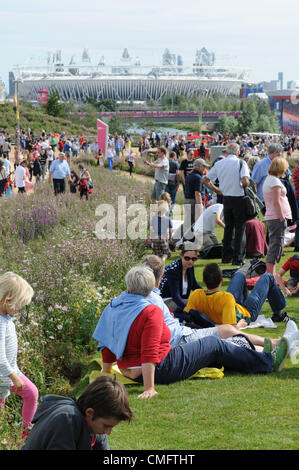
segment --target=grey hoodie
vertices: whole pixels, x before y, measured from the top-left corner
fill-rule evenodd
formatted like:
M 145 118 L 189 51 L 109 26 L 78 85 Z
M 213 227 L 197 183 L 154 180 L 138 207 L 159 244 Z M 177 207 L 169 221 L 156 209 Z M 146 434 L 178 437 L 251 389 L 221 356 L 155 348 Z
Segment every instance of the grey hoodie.
M 23 450 L 104 450 L 109 449 L 108 443 L 106 435 L 97 435 L 96 443 L 92 448 L 93 435 L 90 434 L 82 414 L 78 408 L 75 400 L 71 398 L 55 395 L 46 395 L 41 398 L 39 405 L 32 422 L 34 425 L 22 449 Z

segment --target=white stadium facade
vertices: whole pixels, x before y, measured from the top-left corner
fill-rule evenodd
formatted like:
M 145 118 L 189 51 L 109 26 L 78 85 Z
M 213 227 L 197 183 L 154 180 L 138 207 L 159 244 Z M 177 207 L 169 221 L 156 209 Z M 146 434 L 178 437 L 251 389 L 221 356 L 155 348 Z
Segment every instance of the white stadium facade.
M 176 57 L 166 49 L 162 57 L 162 66 L 145 66 L 141 64 L 139 59 L 132 60 L 126 48 L 120 60 L 120 65 L 107 65 L 103 56 L 97 65 L 93 65 L 87 51 L 83 51 L 81 60 L 77 63 L 73 56 L 68 65 L 63 64 L 60 50 L 48 57 L 46 65 L 15 67 L 10 74 L 10 95 L 12 95 L 14 86 L 17 80 L 19 97 L 29 100 L 37 100 L 41 90 L 45 90 L 49 93 L 53 91 L 57 92 L 62 101 L 87 101 L 90 97 L 98 100 L 108 98 L 120 101 L 160 101 L 164 95 L 180 94 L 189 97 L 196 95 L 218 93 L 225 95 L 238 95 L 242 85 L 248 81 L 248 70 L 240 67 L 225 66 L 217 66 L 213 55 L 204 48 L 196 52 L 195 61 L 191 67 L 185 67 L 180 56 Z

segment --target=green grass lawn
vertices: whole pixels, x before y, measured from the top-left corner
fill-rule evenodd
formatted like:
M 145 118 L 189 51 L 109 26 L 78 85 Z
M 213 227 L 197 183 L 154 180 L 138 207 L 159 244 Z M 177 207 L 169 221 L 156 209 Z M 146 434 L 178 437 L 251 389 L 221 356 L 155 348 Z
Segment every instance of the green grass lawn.
M 224 377 L 220 379 L 190 379 L 186 381 L 165 386 L 157 384 L 158 395 L 149 400 L 141 400 L 137 398 L 143 387 L 133 385 L 127 386 L 129 393 L 131 406 L 135 413 L 135 420 L 130 425 L 123 423 L 114 429 L 109 439 L 111 449 L 134 450 L 288 450 L 299 448 L 298 414 L 299 410 L 298 393 L 299 366 L 287 359 L 282 372 L 263 375 L 248 375 L 224 371 Z M 282 336 L 286 326 L 278 323 L 276 329 L 250 329 L 246 331 L 263 336 L 277 337 Z M 299 320 L 299 298 L 287 298 L 288 305 L 286 311 Z M 204 266 L 212 260 L 198 260 L 195 267 L 197 280 L 202 283 L 202 273 Z M 293 254 L 293 248 L 287 248 L 279 266 Z M 267 317 L 272 315 L 269 304 L 265 303 L 261 312 Z M 225 279 L 223 289 L 227 288 L 229 280 Z M 173 253 L 169 263 L 178 255 Z M 217 233 L 221 241 L 221 233 L 218 229 Z M 232 268 L 229 264 L 220 267 Z

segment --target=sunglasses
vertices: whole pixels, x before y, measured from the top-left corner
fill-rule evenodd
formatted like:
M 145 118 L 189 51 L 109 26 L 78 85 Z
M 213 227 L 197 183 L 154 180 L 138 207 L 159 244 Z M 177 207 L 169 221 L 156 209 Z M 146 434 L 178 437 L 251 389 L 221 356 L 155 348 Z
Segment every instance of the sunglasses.
M 184 256 L 184 260 L 189 261 L 193 260 L 192 261 L 194 262 L 199 258 L 195 257 Z

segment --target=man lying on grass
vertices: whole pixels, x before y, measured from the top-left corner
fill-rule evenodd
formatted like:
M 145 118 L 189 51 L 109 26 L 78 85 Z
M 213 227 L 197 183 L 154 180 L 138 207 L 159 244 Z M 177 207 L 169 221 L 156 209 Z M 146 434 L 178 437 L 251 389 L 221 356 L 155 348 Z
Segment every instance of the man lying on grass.
M 184 310 L 187 313 L 192 310 L 201 312 L 210 318 L 216 325 L 225 324 L 237 325 L 240 327 L 245 327 L 251 322 L 256 320 L 266 299 L 267 299 L 273 312 L 272 321 L 282 321 L 286 322 L 291 318 L 283 311 L 286 306 L 286 301 L 284 296 L 277 284 L 273 275 L 269 273 L 262 274 L 250 294 L 249 293 L 246 284 L 246 276 L 241 272 L 236 272 L 231 281 L 226 292 L 221 290 L 223 281 L 222 272 L 217 263 L 208 263 L 204 269 L 203 274 L 203 281 L 207 288 L 205 289 L 198 289 L 191 293 L 187 305 Z

